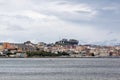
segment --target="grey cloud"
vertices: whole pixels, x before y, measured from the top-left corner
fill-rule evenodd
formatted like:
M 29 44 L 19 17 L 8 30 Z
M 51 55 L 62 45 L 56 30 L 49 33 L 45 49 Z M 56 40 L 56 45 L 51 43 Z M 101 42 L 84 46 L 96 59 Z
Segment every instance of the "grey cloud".
M 18 25 L 8 25 L 10 26 L 6 28 L 7 30 L 14 31 L 22 31 L 26 30 L 22 27 Z
M 56 40 L 59 35 L 64 35 L 65 31 L 64 32 L 64 28 L 68 31 L 68 33 L 72 34 L 75 36 L 70 35 L 68 36 L 69 38 L 72 37 L 77 36 L 78 39 L 82 39 L 81 36 L 86 38 L 87 37 L 91 35 L 87 34 L 89 35 L 85 35 L 85 32 L 87 29 L 87 32 L 90 32 L 92 36 L 92 32 L 101 36 L 100 39 L 103 39 L 109 35 L 101 37 L 103 36 L 99 33 L 106 34 L 113 34 L 109 32 L 113 32 L 120 33 L 119 31 L 120 27 L 120 18 L 119 13 L 120 15 L 120 9 L 118 5 L 120 2 L 120 0 L 113 0 L 115 1 L 110 0 L 106 0 L 102 1 L 98 0 L 1 0 L 0 3 L 0 25 L 6 26 L 5 32 L 6 30 L 12 33 L 10 34 L 8 35 L 10 39 L 14 39 L 16 41 L 28 40 L 33 37 L 29 36 L 30 35 L 34 36 L 34 39 L 39 40 L 46 40 L 46 42 L 52 40 Z M 83 4 L 88 5 L 86 6 L 90 8 L 90 10 L 79 10 L 81 4 Z M 118 8 L 115 10 L 107 10 L 107 8 L 103 10 L 103 8 L 108 7 L 106 6 L 110 7 L 114 6 Z M 78 29 L 83 29 L 83 27 L 87 27 L 84 25 L 87 25 L 91 27 L 89 29 L 85 28 L 86 30 L 80 30 Z M 97 35 L 93 35 L 92 39 L 90 40 L 97 40 Z M 28 13 L 20 15 L 20 14 L 25 11 L 31 11 L 33 12 Z M 24 32 L 25 34 L 24 36 L 20 36 L 18 37 L 17 35 L 21 34 L 21 31 Z M 67 27 L 67 30 L 66 27 L 67 26 L 71 26 L 70 28 L 74 28 L 75 31 L 73 31 Z M 13 34 L 12 31 L 16 31 L 16 35 L 11 35 Z M 54 31 L 57 28 L 59 28 L 58 32 L 53 32 Z M 39 19 L 38 16 L 45 16 L 45 19 L 40 17 Z M 51 30 L 47 28 L 51 28 L 54 27 L 54 29 L 52 30 Z M 97 12 L 94 16 L 94 13 L 93 12 Z M 80 28 L 76 28 L 76 26 L 77 24 L 77 27 L 81 27 Z M 39 34 L 42 34 L 42 36 L 39 36 Z M 63 29 L 60 28 L 58 27 L 63 27 Z M 39 39 L 38 37 L 42 38 L 43 39 Z M 108 32 L 103 32 L 104 30 Z M 25 33 L 28 31 L 30 33 Z M 50 35 L 51 35 L 53 36 L 51 38 Z M 71 8 L 76 7 L 73 9 Z M 33 19 L 31 18 L 36 17 Z M 52 32 L 54 33 L 51 34 L 51 32 Z M 101 30 L 101 32 L 98 31 Z M 82 32 L 80 31 L 84 31 L 84 32 Z M 36 36 L 33 35 L 37 34 L 36 35 Z M 48 35 L 45 34 L 50 34 Z M 16 14 L 17 12 L 17 16 Z M 16 38 L 17 36 L 17 40 Z

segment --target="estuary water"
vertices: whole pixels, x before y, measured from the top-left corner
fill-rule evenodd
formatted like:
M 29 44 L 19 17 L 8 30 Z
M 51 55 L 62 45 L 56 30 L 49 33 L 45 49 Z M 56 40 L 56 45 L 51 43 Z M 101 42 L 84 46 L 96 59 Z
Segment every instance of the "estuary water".
M 120 58 L 0 58 L 0 80 L 120 80 Z

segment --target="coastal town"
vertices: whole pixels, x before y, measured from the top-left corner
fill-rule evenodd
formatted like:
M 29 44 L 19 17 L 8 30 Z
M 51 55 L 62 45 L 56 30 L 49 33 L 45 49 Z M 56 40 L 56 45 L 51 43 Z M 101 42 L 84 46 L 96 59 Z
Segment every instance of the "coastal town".
M 74 58 L 91 57 L 119 57 L 120 55 L 120 46 L 108 46 L 92 45 L 80 45 L 78 40 L 72 39 L 63 39 L 54 43 L 48 44 L 47 44 L 43 42 L 38 42 L 40 43 L 35 44 L 30 41 L 27 41 L 23 43 L 12 43 L 6 42 L 0 43 L 0 57 L 3 58 L 1 57 L 8 58 L 6 57 L 11 58 L 22 58 L 33 57 L 34 58 L 39 57 L 37 58 L 42 57 L 67 57 Z

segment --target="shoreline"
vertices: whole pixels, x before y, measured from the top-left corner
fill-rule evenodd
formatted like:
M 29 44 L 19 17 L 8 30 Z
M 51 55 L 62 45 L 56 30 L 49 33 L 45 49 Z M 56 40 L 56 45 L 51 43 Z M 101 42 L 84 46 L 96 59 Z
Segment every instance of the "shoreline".
M 120 58 L 120 56 L 107 56 L 103 57 L 105 56 L 97 57 L 90 57 L 92 56 L 87 57 L 83 56 L 85 57 L 70 57 L 64 56 L 60 57 L 56 56 L 57 57 L 53 56 L 55 57 L 48 57 L 50 56 L 44 57 L 35 56 L 31 57 L 12 57 L 0 56 L 0 58 Z
M 26 57 L 29 58 L 120 58 L 120 57 Z

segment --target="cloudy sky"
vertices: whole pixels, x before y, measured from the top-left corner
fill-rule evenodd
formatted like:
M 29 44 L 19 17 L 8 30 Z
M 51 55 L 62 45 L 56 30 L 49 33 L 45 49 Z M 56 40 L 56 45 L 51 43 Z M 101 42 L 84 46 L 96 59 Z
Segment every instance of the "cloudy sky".
M 87 42 L 91 43 L 96 42 L 111 40 L 119 40 L 120 42 L 120 0 L 0 0 L 0 42 L 8 41 L 11 42 L 23 42 L 29 40 L 33 42 L 48 42 L 46 43 L 58 41 L 63 38 L 69 38 L 67 39 L 73 38 L 78 40 L 82 43 Z

